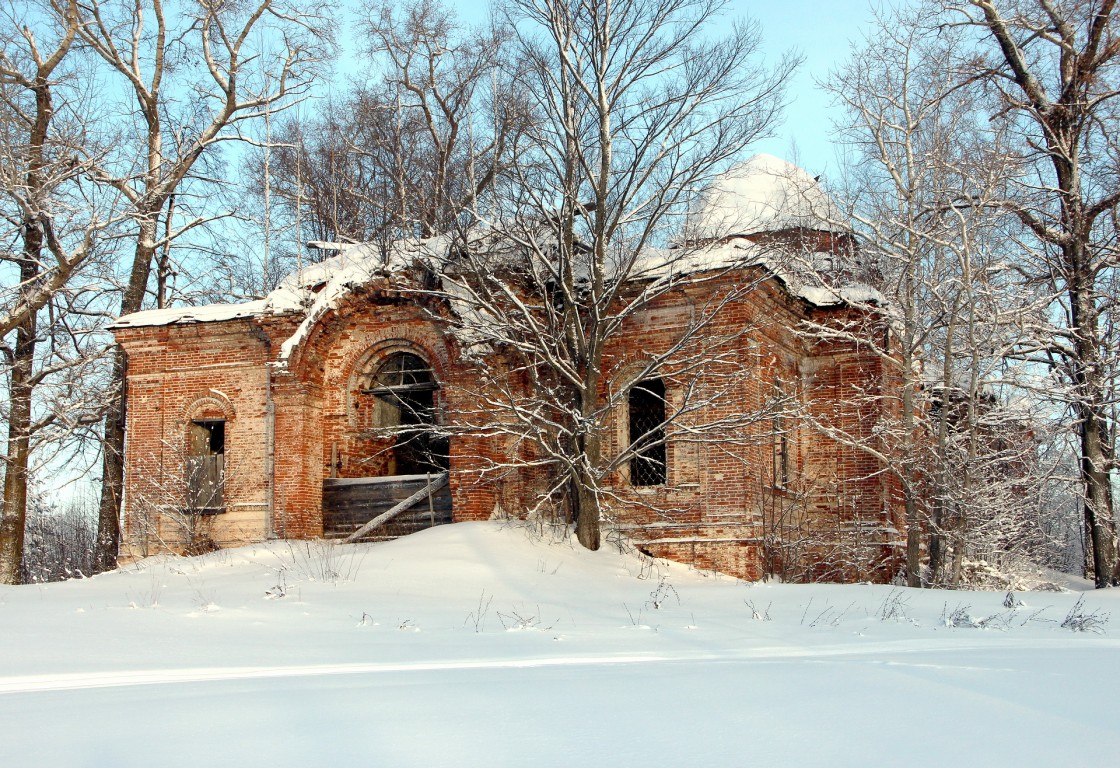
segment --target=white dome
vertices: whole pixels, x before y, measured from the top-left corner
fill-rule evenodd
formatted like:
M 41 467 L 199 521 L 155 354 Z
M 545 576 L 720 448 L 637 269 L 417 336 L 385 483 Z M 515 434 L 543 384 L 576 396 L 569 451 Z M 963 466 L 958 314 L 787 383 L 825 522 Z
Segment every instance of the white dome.
M 815 179 L 799 167 L 772 155 L 758 154 L 719 175 L 707 189 L 703 191 L 689 216 L 687 236 L 688 240 L 710 240 L 797 228 L 833 231 L 841 229 L 836 209 Z

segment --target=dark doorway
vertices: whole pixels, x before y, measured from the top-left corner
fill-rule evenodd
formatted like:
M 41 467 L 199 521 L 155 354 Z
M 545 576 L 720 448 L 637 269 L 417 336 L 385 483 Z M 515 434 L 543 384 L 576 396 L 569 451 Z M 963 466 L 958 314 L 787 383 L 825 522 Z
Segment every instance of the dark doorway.
M 370 382 L 371 387 L 361 390 L 363 394 L 373 395 L 377 400 L 374 422 L 378 430 L 390 434 L 393 438 L 394 475 L 420 474 L 446 470 L 449 466 L 447 437 L 438 434 L 436 427 L 436 392 L 439 388 L 430 367 L 421 357 L 408 353 L 397 353 L 386 359 L 377 369 Z

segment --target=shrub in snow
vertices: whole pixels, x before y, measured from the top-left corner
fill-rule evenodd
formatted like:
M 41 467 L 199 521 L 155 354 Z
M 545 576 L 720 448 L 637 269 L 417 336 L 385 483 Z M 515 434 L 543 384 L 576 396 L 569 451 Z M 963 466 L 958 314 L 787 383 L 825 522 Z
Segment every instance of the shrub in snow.
M 1082 595 L 1073 605 L 1060 626 L 1075 632 L 1092 632 L 1098 634 L 1103 634 L 1110 617 L 1109 613 L 1098 610 L 1087 611 L 1084 606 L 1084 598 Z
M 909 602 L 909 598 L 903 590 L 899 589 L 892 589 L 883 600 L 876 614 L 881 621 L 904 619 L 908 619 L 907 610 Z
M 766 608 L 762 610 L 757 609 L 752 601 L 748 600 L 744 600 L 744 604 L 751 610 L 753 620 L 764 621 L 771 621 L 769 610 L 772 604 L 772 602 L 766 606 Z

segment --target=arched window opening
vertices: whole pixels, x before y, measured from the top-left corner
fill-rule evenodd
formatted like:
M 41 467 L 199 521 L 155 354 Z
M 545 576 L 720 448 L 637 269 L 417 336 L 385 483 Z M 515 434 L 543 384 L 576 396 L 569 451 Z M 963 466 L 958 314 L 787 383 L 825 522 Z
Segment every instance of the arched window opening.
M 628 396 L 629 440 L 634 454 L 629 463 L 631 485 L 638 487 L 664 485 L 667 480 L 665 433 L 666 407 L 664 383 L 660 378 L 640 381 L 630 391 Z
M 194 420 L 190 426 L 188 440 L 187 473 L 188 508 L 193 512 L 204 513 L 216 513 L 225 511 L 223 489 L 224 485 L 225 421 L 216 419 Z
M 369 377 L 367 386 L 361 389 L 361 394 L 374 396 L 373 427 L 380 433 L 393 438 L 393 460 L 390 474 L 419 474 L 447 469 L 449 465 L 447 439 L 436 431 L 436 392 L 439 388 L 430 366 L 417 355 L 401 352 L 392 355 L 383 361 Z

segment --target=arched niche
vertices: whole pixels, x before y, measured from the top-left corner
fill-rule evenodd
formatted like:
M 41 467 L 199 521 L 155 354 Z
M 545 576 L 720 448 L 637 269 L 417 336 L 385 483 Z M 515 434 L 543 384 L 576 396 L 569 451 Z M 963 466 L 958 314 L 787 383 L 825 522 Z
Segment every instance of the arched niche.
M 387 475 L 408 475 L 442 471 L 448 468 L 448 441 L 442 423 L 440 383 L 426 356 L 414 348 L 387 347 L 365 356 L 356 368 L 350 382 L 348 408 L 351 426 L 360 437 L 383 442 L 387 460 L 382 465 Z

